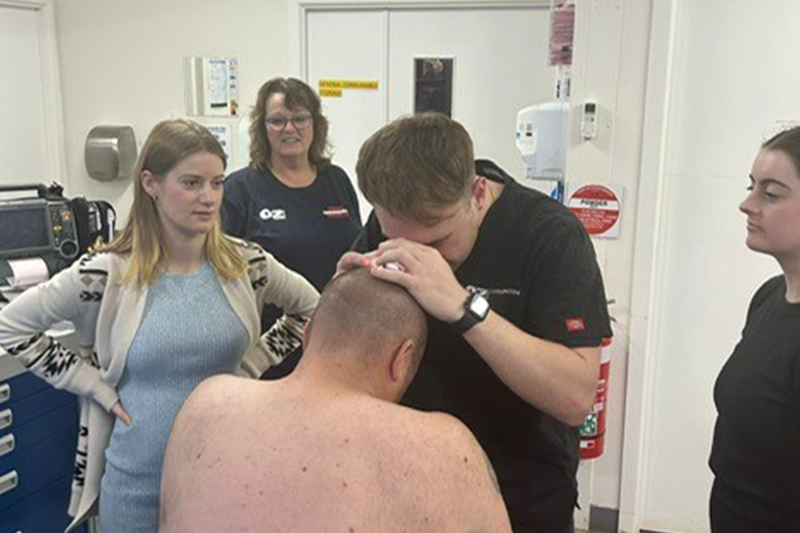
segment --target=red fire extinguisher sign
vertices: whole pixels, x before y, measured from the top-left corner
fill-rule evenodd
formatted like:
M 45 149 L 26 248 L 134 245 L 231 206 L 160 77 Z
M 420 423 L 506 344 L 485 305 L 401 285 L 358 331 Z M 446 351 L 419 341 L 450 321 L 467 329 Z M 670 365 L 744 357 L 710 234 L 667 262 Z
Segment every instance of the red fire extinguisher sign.
M 580 447 L 581 459 L 592 459 L 601 456 L 604 450 L 606 423 L 608 385 L 610 369 L 610 350 L 611 338 L 605 338 L 602 343 L 600 373 L 596 391 L 595 401 L 591 412 L 580 427 Z

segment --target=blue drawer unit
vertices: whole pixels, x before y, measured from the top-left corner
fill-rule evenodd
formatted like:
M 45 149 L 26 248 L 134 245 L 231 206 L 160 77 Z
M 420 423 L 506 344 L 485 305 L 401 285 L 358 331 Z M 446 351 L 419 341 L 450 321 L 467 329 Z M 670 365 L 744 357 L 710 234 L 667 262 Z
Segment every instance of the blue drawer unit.
M 59 407 L 42 416 L 23 424 L 16 424 L 5 430 L 0 431 L 0 462 L 14 450 L 23 450 L 63 430 L 75 428 L 77 423 L 75 414 L 77 407 L 74 403 Z
M 50 412 L 66 405 L 74 406 L 73 411 L 77 411 L 77 400 L 75 395 L 49 387 L 22 398 L 17 398 L 5 403 L 0 403 L 0 435 L 35 419 L 45 416 Z M 71 418 L 77 422 L 73 415 Z
M 79 413 L 77 399 L 74 395 L 54 389 L 42 380 L 26 372 L 7 356 L 0 355 L 0 533 L 60 533 L 72 521 L 67 514 L 77 438 Z M 78 532 L 85 532 L 86 528 L 79 528 Z
M 45 381 L 27 372 L 13 377 L 13 383 L 11 379 L 4 380 L 1 372 L 0 374 L 0 406 L 7 402 L 12 402 L 43 390 L 51 388 Z M 8 368 L 12 367 L 9 363 Z M 3 367 L 0 367 L 1 371 Z
M 62 503 L 68 501 L 71 487 L 72 476 L 68 476 L 49 485 L 33 494 L 31 498 L 39 503 L 33 505 L 24 503 L 12 506 L 0 512 L 0 533 L 62 533 L 71 520 L 64 511 Z M 75 531 L 82 533 L 86 532 L 85 525 Z
M 74 453 L 77 436 L 77 428 L 68 428 L 57 433 L 46 439 L 26 448 L 16 449 L 11 453 L 0 458 L 0 492 L 4 491 L 2 485 L 4 476 L 16 473 L 9 479 L 15 479 L 6 484 L 7 491 L 0 494 L 0 510 L 18 502 L 45 486 L 57 480 L 62 477 L 70 475 L 74 469 Z

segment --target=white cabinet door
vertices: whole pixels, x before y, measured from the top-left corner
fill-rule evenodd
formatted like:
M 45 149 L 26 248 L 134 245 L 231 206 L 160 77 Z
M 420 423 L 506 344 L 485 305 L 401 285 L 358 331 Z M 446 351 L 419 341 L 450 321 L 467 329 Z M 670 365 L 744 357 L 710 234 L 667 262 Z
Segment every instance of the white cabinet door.
M 553 99 L 554 69 L 548 65 L 549 9 L 545 8 L 508 8 L 434 9 L 393 12 L 390 17 L 389 74 L 390 83 L 389 116 L 393 118 L 414 111 L 414 57 L 452 57 L 454 61 L 453 100 L 452 116 L 468 130 L 474 142 L 476 156 L 492 159 L 518 179 L 524 178 L 524 169 L 520 154 L 515 145 L 516 114 L 522 108 Z
M 38 13 L 32 9 L 0 6 L 0 185 L 17 184 L 27 184 L 52 181 L 58 177 L 48 175 L 47 143 L 40 43 Z
M 362 11 L 312 11 L 307 18 L 307 81 L 315 90 L 319 90 L 319 80 L 324 79 L 377 81 L 377 90 L 365 89 L 343 89 L 340 97 L 322 97 L 324 112 L 330 123 L 329 139 L 333 149 L 333 162 L 346 170 L 357 190 L 355 167 L 358 151 L 364 140 L 387 122 L 386 35 L 386 22 L 388 14 L 385 10 L 366 10 Z M 370 207 L 359 191 L 362 220 L 366 220 Z
M 469 8 L 425 9 L 421 8 L 355 9 L 338 10 L 329 8 L 308 11 L 305 20 L 305 79 L 317 90 L 321 79 L 378 81 L 378 90 L 343 89 L 341 97 L 323 97 L 324 110 L 330 121 L 330 139 L 334 149 L 334 162 L 344 168 L 356 183 L 355 166 L 359 147 L 367 137 L 390 120 L 413 112 L 413 74 L 415 57 L 452 57 L 455 61 L 453 91 L 453 117 L 464 125 L 474 138 L 476 155 L 493 159 L 521 180 L 524 167 L 515 145 L 515 123 L 517 111 L 526 106 L 552 100 L 555 70 L 548 66 L 548 38 L 549 10 L 546 5 L 515 8 Z M 368 205 L 363 203 L 362 216 L 367 217 Z

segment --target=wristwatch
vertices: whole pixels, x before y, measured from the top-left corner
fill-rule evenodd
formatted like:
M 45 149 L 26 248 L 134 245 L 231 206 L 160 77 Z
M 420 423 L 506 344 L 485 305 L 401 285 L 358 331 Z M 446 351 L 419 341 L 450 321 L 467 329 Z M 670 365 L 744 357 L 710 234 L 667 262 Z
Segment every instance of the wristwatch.
M 490 308 L 488 300 L 484 297 L 477 293 L 472 293 L 467 299 L 464 304 L 464 315 L 457 321 L 450 325 L 457 333 L 462 334 L 466 332 L 478 323 L 484 320 L 488 314 Z

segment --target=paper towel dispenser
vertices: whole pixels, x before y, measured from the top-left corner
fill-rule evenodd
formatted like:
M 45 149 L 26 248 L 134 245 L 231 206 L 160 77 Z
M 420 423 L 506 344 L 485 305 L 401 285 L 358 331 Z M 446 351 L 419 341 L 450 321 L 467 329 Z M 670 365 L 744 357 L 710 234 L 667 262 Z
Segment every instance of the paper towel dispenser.
M 85 163 L 87 171 L 91 178 L 103 182 L 121 180 L 130 178 L 131 172 L 137 156 L 137 150 L 134 132 L 130 126 L 96 126 L 88 134 L 85 146 Z

